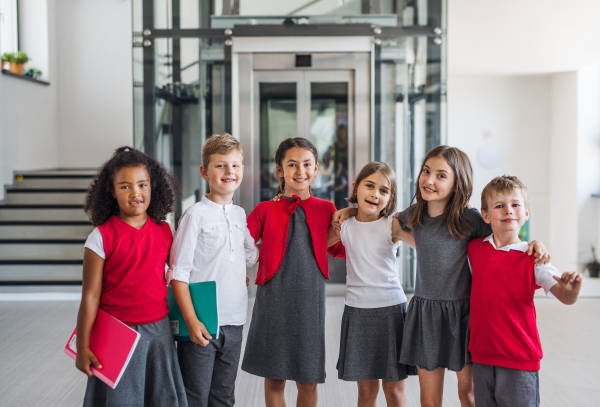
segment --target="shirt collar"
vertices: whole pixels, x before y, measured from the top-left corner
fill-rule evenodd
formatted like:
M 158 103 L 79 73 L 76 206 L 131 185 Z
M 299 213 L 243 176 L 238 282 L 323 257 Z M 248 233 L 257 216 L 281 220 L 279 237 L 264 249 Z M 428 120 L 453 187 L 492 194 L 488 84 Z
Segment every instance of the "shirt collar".
M 228 204 L 224 205 L 221 205 L 214 202 L 209 199 L 205 196 L 203 196 L 201 200 L 201 202 L 209 207 L 219 211 L 222 211 L 224 206 L 226 212 L 229 212 L 233 205 L 233 203 L 232 202 Z
M 493 232 L 492 234 L 485 238 L 483 242 L 490 242 L 490 244 L 495 248 L 493 249 L 505 251 L 507 252 L 511 250 L 517 250 L 522 252 L 526 252 L 528 249 L 528 243 L 527 241 L 523 241 L 519 243 L 511 244 L 504 246 L 500 248 L 496 248 L 496 246 L 493 237 Z

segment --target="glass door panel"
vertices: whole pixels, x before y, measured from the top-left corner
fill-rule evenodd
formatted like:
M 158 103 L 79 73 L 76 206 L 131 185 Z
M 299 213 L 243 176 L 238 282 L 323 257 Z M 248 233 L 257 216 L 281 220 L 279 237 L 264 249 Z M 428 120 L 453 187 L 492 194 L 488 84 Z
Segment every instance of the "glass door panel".
M 279 185 L 279 178 L 276 173 L 275 153 L 280 143 L 287 138 L 296 137 L 298 128 L 297 101 L 297 83 L 293 82 L 286 83 L 260 83 L 260 138 L 260 201 L 271 200 L 277 193 Z

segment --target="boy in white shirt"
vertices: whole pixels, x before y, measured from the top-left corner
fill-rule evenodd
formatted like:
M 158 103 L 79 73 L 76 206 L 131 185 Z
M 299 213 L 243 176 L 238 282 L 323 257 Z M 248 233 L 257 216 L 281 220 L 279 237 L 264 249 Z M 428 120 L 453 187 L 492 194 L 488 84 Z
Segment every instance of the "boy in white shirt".
M 189 406 L 233 406 L 235 402 L 234 389 L 241 349 L 243 326 L 246 320 L 248 301 L 246 267 L 251 267 L 257 262 L 259 255 L 258 249 L 246 226 L 246 215 L 244 209 L 232 204 L 233 195 L 243 179 L 243 153 L 240 143 L 229 134 L 211 136 L 202 147 L 201 176 L 209 182 L 210 192 L 181 216 L 170 255 L 173 272 L 172 288 L 188 328 L 191 341 L 183 341 L 178 343 L 178 356 Z M 216 281 L 218 306 L 219 332 L 218 338 L 213 338 L 196 316 L 192 304 L 188 283 Z

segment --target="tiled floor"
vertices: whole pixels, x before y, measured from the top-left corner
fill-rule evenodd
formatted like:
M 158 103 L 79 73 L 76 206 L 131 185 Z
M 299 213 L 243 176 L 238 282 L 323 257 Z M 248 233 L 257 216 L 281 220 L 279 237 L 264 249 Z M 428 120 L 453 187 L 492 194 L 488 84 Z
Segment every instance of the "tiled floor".
M 75 369 L 73 361 L 61 352 L 74 326 L 79 303 L 73 294 L 77 289 L 69 288 L 70 293 L 62 301 L 54 295 L 45 296 L 46 301 L 17 301 L 31 299 L 26 297 L 0 295 L 0 406 L 23 406 L 64 407 L 81 405 L 85 386 L 85 377 Z M 542 406 L 564 406 L 590 407 L 600 405 L 600 297 L 584 297 L 572 306 L 564 306 L 554 299 L 536 298 L 538 324 L 545 354 L 540 375 Z M 356 384 L 338 380 L 335 368 L 337 358 L 340 322 L 344 304 L 343 296 L 330 296 L 327 300 L 327 366 L 327 382 L 319 387 L 319 406 L 355 406 L 357 397 Z M 237 405 L 241 407 L 264 406 L 263 380 L 240 371 L 236 389 Z M 456 390 L 456 375 L 450 372 L 446 377 L 444 406 L 459 406 Z M 419 406 L 418 379 L 412 376 L 407 382 L 408 406 Z M 289 406 L 295 406 L 295 385 L 288 382 L 286 397 Z M 33 288 L 16 290 L 3 287 L 0 292 L 6 293 L 18 291 L 41 291 Z M 377 405 L 385 407 L 385 401 L 381 393 Z

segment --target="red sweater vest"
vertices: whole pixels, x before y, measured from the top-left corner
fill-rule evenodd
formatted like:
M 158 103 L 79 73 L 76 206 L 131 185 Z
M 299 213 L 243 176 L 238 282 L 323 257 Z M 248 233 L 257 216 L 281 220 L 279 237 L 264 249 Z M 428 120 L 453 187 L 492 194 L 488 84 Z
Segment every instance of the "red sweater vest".
M 469 242 L 468 256 L 472 269 L 472 281 L 470 323 L 470 338 L 469 349 L 472 361 L 477 363 L 522 370 L 539 370 L 542 350 L 536 323 L 536 312 L 533 299 L 534 293 L 537 288 L 534 271 L 534 256 L 528 256 L 527 253 L 515 250 L 505 251 L 495 249 L 490 242 L 484 242 L 482 237 Z
M 259 267 L 255 283 L 262 285 L 273 277 L 280 266 L 283 259 L 287 242 L 290 215 L 288 208 L 293 205 L 302 207 L 306 213 L 307 221 L 311 235 L 315 257 L 320 270 L 325 277 L 329 279 L 327 255 L 327 244 L 328 230 L 332 220 L 332 215 L 336 210 L 333 203 L 312 196 L 299 203 L 282 198 L 279 202 L 267 201 L 259 203 L 250 214 L 247 219 L 248 228 L 256 243 L 262 238 L 262 242 L 259 260 Z M 333 253 L 340 248 L 341 242 L 329 249 Z
M 165 264 L 173 238 L 170 226 L 164 221 L 160 226 L 153 220 L 149 218 L 143 227 L 139 230 L 124 222 L 116 216 L 112 217 L 98 228 L 102 235 L 105 254 L 105 258 L 100 306 L 106 312 L 128 325 L 137 325 L 153 323 L 163 319 L 168 313 L 167 298 L 167 289 L 164 276 Z

